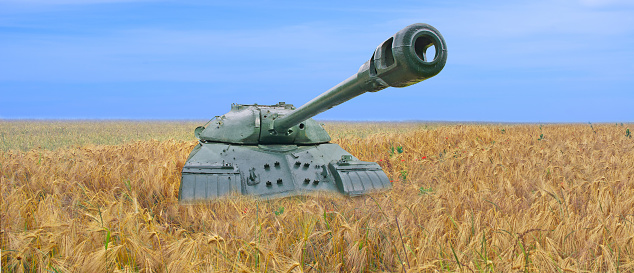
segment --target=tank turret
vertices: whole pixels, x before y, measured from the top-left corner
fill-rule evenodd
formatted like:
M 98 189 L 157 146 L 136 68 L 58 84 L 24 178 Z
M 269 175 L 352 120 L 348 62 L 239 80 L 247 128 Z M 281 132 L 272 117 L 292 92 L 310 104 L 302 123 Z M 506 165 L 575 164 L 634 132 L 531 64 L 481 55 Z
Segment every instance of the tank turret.
M 329 142 L 330 137 L 320 124 L 311 118 L 316 115 L 366 92 L 376 92 L 389 87 L 406 87 L 434 76 L 442 70 L 446 62 L 447 50 L 444 39 L 436 29 L 426 24 L 413 24 L 401 30 L 378 46 L 370 59 L 361 66 L 357 73 L 298 108 L 283 102 L 273 105 L 254 105 L 233 104 L 227 114 L 216 117 L 205 126 L 197 127 L 194 134 L 201 141 L 192 151 L 183 169 L 179 197 L 180 201 L 212 200 L 232 192 L 269 197 L 282 197 L 316 191 L 334 191 L 349 195 L 359 195 L 371 191 L 391 188 L 391 183 L 377 163 L 360 161 L 337 145 Z M 433 45 L 435 49 L 433 56 L 427 56 L 428 50 Z

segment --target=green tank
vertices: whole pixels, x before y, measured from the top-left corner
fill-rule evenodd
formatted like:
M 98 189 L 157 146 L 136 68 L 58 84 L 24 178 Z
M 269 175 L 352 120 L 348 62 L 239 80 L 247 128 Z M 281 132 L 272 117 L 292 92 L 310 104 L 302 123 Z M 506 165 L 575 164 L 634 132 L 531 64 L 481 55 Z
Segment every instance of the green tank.
M 221 116 L 217 116 L 205 125 L 195 129 L 195 136 L 200 140 L 189 156 L 183 168 L 179 196 L 180 202 L 190 202 L 212 200 L 233 193 L 271 198 L 276 198 L 302 194 L 317 191 L 339 192 L 345 195 L 353 196 L 391 188 L 391 182 L 377 163 L 361 161 L 331 141 L 330 137 L 320 124 L 310 118 L 320 113 L 366 92 L 375 92 L 390 87 L 406 87 L 434 76 L 442 70 L 446 62 L 447 54 L 446 44 L 440 33 L 430 25 L 418 23 L 406 27 L 379 45 L 370 59 L 362 65 L 357 73 L 298 108 L 283 102 L 273 105 L 257 105 L 233 104 L 229 112 Z M 433 45 L 435 49 L 433 56 L 428 56 L 427 51 Z

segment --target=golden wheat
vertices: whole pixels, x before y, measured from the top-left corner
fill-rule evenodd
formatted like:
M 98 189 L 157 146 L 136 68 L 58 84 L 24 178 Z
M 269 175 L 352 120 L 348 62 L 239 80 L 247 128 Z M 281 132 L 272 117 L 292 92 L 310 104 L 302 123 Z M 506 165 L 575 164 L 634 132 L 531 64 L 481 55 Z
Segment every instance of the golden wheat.
M 472 272 L 512 271 L 573 272 L 634 271 L 634 140 L 626 135 L 627 125 L 437 125 L 411 124 L 392 132 L 388 123 L 345 126 L 335 123 L 326 125 L 333 135 L 333 141 L 363 160 L 378 162 L 395 184 L 391 191 L 353 198 L 325 194 L 272 200 L 236 196 L 217 202 L 183 206 L 178 204 L 177 197 L 181 169 L 195 141 L 169 140 L 124 141 L 118 146 L 62 144 L 53 150 L 39 149 L 24 151 L 8 149 L 0 154 L 2 272 L 230 272 L 334 272 L 402 271 L 417 272 L 451 271 Z

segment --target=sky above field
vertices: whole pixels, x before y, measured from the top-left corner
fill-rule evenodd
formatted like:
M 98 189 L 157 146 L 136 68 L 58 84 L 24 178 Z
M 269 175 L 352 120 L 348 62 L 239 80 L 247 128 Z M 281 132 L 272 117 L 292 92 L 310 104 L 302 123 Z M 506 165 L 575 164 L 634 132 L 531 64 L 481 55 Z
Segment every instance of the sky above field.
M 228 112 L 232 103 L 276 104 L 280 100 L 300 106 L 355 73 L 380 43 L 407 25 L 418 22 L 431 24 L 442 33 L 448 45 L 448 61 L 443 71 L 435 77 L 407 88 L 389 88 L 377 93 L 367 93 L 317 116 L 320 120 L 395 120 L 525 122 L 634 122 L 634 1 L 584 0 L 476 1 L 456 0 L 438 1 L 208 1 L 99 0 L 0 0 L 0 119 L 208 119 Z

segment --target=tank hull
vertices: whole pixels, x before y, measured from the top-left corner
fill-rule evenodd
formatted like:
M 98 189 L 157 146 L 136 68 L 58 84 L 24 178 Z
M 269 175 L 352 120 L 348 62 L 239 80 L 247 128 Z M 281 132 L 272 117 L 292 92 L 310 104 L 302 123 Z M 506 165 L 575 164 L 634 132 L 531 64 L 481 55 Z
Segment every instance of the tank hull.
M 239 145 L 223 143 L 205 143 L 201 142 L 191 153 L 183 168 L 179 196 L 181 202 L 209 201 L 231 194 L 251 195 L 266 198 L 278 198 L 320 191 L 335 192 L 350 196 L 365 194 L 372 191 L 390 189 L 392 185 L 386 175 L 377 163 L 360 161 L 344 150 L 338 144 L 328 143 L 313 145 Z

